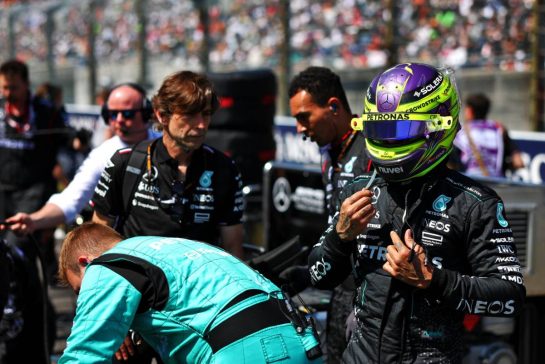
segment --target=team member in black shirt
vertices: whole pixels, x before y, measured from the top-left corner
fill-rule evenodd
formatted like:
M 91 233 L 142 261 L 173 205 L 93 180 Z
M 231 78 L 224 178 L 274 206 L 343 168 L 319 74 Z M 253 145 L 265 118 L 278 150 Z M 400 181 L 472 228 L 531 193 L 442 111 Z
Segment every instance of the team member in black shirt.
M 323 151 L 322 175 L 326 191 L 326 201 L 330 223 L 338 208 L 335 203 L 342 188 L 356 177 L 368 171 L 370 167 L 370 162 L 365 152 L 365 141 L 363 135 L 354 131 L 350 126 L 353 116 L 339 76 L 327 68 L 323 67 L 309 67 L 294 77 L 290 85 L 289 92 L 291 113 L 296 119 L 298 132 L 302 133 L 320 146 Z M 347 344 L 346 335 L 346 322 L 353 305 L 353 300 L 355 288 L 351 277 L 334 289 L 328 314 L 326 343 L 328 363 L 338 363 Z
M 55 189 L 55 182 L 52 175 L 52 170 L 56 162 L 57 152 L 61 141 L 67 138 L 64 120 L 52 103 L 42 98 L 35 97 L 30 93 L 28 70 L 27 66 L 22 62 L 14 60 L 6 62 L 0 66 L 0 162 L 1 169 L 0 178 L 0 191 L 2 191 L 2 218 L 11 216 L 13 212 L 26 210 L 33 211 L 43 203 Z
M 233 161 L 215 149 L 203 144 L 212 115 L 219 105 L 216 95 L 209 80 L 203 76 L 189 71 L 182 71 L 167 77 L 152 101 L 155 115 L 163 132 L 163 137 L 152 142 L 144 142 L 131 149 L 122 149 L 115 153 L 106 167 L 97 185 L 92 201 L 95 210 L 93 220 L 113 226 L 126 237 L 141 235 L 152 235 L 182 237 L 203 241 L 222 246 L 235 256 L 242 257 L 243 230 L 241 220 L 243 211 L 242 184 L 241 177 Z M 130 161 L 132 155 L 141 154 L 140 162 L 134 167 Z M 132 185 L 126 182 L 130 175 L 136 176 Z
M 17 60 L 10 60 L 0 65 L 0 219 L 3 220 L 19 211 L 30 212 L 39 208 L 55 190 L 56 186 L 52 173 L 56 160 L 58 149 L 67 134 L 63 117 L 49 101 L 32 96 L 30 89 L 29 72 L 26 64 Z M 43 363 L 49 360 L 47 351 L 51 346 L 51 341 L 46 344 L 44 315 L 44 288 L 38 278 L 36 259 L 38 254 L 37 245 L 33 244 L 26 238 L 19 238 L 9 231 L 2 235 L 13 246 L 17 246 L 24 254 L 27 265 L 20 286 L 25 293 L 20 330 L 6 342 L 7 353 L 4 362 L 24 362 Z M 53 328 L 49 334 L 54 334 Z M 28 347 L 34 348 L 29 352 Z
M 309 67 L 294 77 L 290 84 L 289 93 L 291 114 L 296 119 L 297 131 L 318 144 L 322 151 L 323 162 L 322 167 L 323 181 L 326 188 L 326 201 L 330 222 L 337 209 L 335 203 L 341 189 L 355 177 L 370 170 L 370 161 L 365 152 L 365 141 L 361 133 L 357 133 L 350 127 L 353 116 L 346 95 L 339 76 L 327 68 L 323 67 Z

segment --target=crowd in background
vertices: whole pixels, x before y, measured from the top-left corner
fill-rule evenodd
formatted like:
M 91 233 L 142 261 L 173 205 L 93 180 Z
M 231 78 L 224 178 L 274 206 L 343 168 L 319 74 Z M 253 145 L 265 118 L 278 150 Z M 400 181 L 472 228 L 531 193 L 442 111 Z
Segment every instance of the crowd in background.
M 290 18 L 292 61 L 298 69 L 312 64 L 342 69 L 380 67 L 386 64 L 390 49 L 396 49 L 399 61 L 422 61 L 434 64 L 446 64 L 457 68 L 468 67 L 498 67 L 505 70 L 528 70 L 531 56 L 532 14 L 533 0 L 394 0 L 394 13 L 386 1 L 372 0 L 294 0 L 290 2 Z M 283 40 L 280 14 L 282 1 L 242 0 L 208 2 L 210 45 L 210 62 L 213 68 L 222 69 L 235 67 L 276 67 L 279 61 L 279 50 Z M 152 57 L 162 57 L 166 60 L 180 62 L 181 66 L 191 67 L 199 62 L 199 51 L 203 45 L 204 33 L 197 6 L 201 2 L 189 0 L 146 0 L 147 28 L 146 46 Z M 116 62 L 134 56 L 138 48 L 137 30 L 139 25 L 134 0 L 104 0 L 96 9 L 96 55 L 99 60 Z M 88 54 L 88 2 L 67 2 L 54 13 L 55 30 L 53 34 L 54 52 L 57 64 L 76 62 L 85 64 Z M 41 6 L 30 6 L 17 14 L 14 21 L 17 56 L 22 59 L 43 61 L 47 55 L 46 28 L 47 18 Z M 8 34 L 7 11 L 2 11 L 0 18 L 0 44 L 7 44 Z M 10 2 L 0 4 L 0 10 L 8 10 Z M 32 5 L 39 1 L 27 1 Z

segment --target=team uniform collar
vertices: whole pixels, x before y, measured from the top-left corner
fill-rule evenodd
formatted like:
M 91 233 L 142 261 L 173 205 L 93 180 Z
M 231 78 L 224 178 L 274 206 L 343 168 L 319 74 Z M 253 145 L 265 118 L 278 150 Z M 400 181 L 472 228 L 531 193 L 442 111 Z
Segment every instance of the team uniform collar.
M 178 162 L 169 155 L 167 150 L 161 138 L 160 137 L 157 141 L 155 148 L 155 158 L 158 163 L 174 163 L 177 167 Z M 198 158 L 202 153 L 203 149 L 202 145 L 192 153 L 192 160 Z
M 34 118 L 34 114 L 31 105 L 33 99 L 32 94 L 28 91 L 26 100 L 22 109 L 22 114 L 18 116 L 13 115 L 12 111 L 13 109 L 13 104 L 6 100 L 4 104 L 5 121 L 8 125 L 19 133 L 25 133 L 31 130 Z

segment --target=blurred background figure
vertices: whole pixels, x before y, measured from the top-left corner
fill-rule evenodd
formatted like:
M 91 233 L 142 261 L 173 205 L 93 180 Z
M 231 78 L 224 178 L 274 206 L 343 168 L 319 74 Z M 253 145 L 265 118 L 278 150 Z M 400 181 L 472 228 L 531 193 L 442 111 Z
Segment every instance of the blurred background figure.
M 98 123 L 98 127 L 93 133 L 92 146 L 98 146 L 104 141 L 116 135 L 113 129 L 113 123 L 110 124 L 106 119 L 103 123 Z M 95 104 L 102 107 L 108 100 L 110 93 L 114 90 L 115 85 L 101 87 L 95 94 Z
M 72 146 L 74 139 L 77 138 L 75 130 L 70 130 L 69 136 L 66 139 L 66 144 L 60 145 L 57 157 L 57 163 L 53 170 L 53 175 L 57 182 L 57 188 L 63 189 L 68 183 L 74 175 L 73 171 L 78 167 L 76 164 L 76 155 L 77 151 Z M 62 87 L 46 82 L 39 85 L 36 89 L 35 96 L 47 102 L 51 103 L 55 110 L 66 123 L 67 117 L 64 105 L 63 98 Z
M 81 144 L 76 134 L 76 130 L 67 126 L 63 142 L 58 148 L 56 163 L 52 171 L 52 175 L 56 182 L 56 188 L 52 193 L 56 192 L 65 188 L 73 177 L 76 170 L 84 159 L 79 151 L 73 148 L 73 144 L 77 145 Z M 68 117 L 64 105 L 62 88 L 49 82 L 44 82 L 37 87 L 35 93 L 35 97 L 51 105 L 55 113 L 55 118 L 61 118 L 66 126 Z M 57 269 L 57 261 L 54 249 L 54 228 L 41 229 L 40 236 L 40 247 L 42 256 L 44 260 L 48 283 L 54 283 L 56 279 L 55 276 Z
M 51 101 L 31 94 L 28 68 L 26 64 L 18 60 L 9 60 L 0 65 L 0 90 L 2 98 L 0 100 L 0 219 L 4 220 L 18 211 L 29 212 L 39 208 L 55 190 L 55 181 L 53 173 L 59 147 L 65 140 L 67 133 L 63 119 L 58 109 Z M 9 245 L 16 248 L 26 261 L 22 286 L 25 293 L 20 330 L 6 341 L 6 362 L 31 362 L 40 363 L 47 362 L 54 338 L 54 315 L 48 300 L 44 278 L 45 273 L 40 261 L 40 244 L 52 237 L 45 232 L 41 236 L 39 231 L 35 236 L 18 237 L 10 231 L 1 233 Z
M 106 86 L 102 87 L 96 92 L 95 97 L 95 104 L 100 106 L 104 105 L 107 101 L 112 90 L 112 87 L 111 87 Z
M 507 171 L 513 171 L 525 167 L 520 152 L 510 138 L 504 125 L 498 121 L 486 118 L 492 102 L 484 93 L 470 94 L 466 99 L 464 113 L 465 121 L 455 140 L 455 145 L 459 150 L 459 169 L 469 175 L 496 177 L 505 177 Z
M 57 159 L 58 163 L 54 171 L 54 175 L 58 183 L 58 190 L 63 190 L 73 179 L 78 169 L 89 154 L 92 148 L 91 142 L 92 132 L 84 128 L 73 131 L 73 132 L 67 142 L 67 144 L 62 146 Z
M 64 105 L 62 88 L 56 85 L 47 82 L 41 84 L 36 88 L 35 92 L 35 96 L 47 101 L 52 104 L 55 109 L 60 112 L 64 112 Z
M 33 211 L 22 211 L 6 219 L 11 223 L 9 229 L 22 235 L 31 234 L 38 230 L 46 228 L 52 228 L 63 223 L 70 223 L 74 221 L 78 213 L 87 205 L 99 178 L 108 160 L 116 150 L 132 145 L 144 140 L 153 139 L 161 135 L 150 130 L 149 121 L 152 116 L 151 103 L 142 87 L 133 83 L 123 83 L 114 87 L 107 101 L 103 106 L 102 111 L 104 122 L 113 125 L 116 135 L 92 150 L 87 157 L 74 177 L 73 181 L 60 193 L 53 194 L 42 207 L 41 205 Z

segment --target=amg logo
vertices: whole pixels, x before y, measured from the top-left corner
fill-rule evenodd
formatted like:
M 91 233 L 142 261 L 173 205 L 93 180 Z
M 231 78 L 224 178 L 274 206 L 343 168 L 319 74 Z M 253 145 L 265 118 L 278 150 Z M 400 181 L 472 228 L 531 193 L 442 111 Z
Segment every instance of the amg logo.
M 511 276 L 513 275 L 507 276 L 503 275 L 501 278 L 504 280 L 506 280 L 514 282 L 518 284 L 523 284 L 523 278 L 519 276 Z
M 403 167 L 386 167 L 378 166 L 378 170 L 383 173 L 392 174 L 392 173 L 395 174 L 402 173 L 404 172 Z
M 479 300 L 461 299 L 458 305 L 457 310 L 463 312 L 471 314 L 499 314 L 508 315 L 514 313 L 514 300 L 504 301 L 499 301 L 499 300 L 488 302 L 490 301 Z

